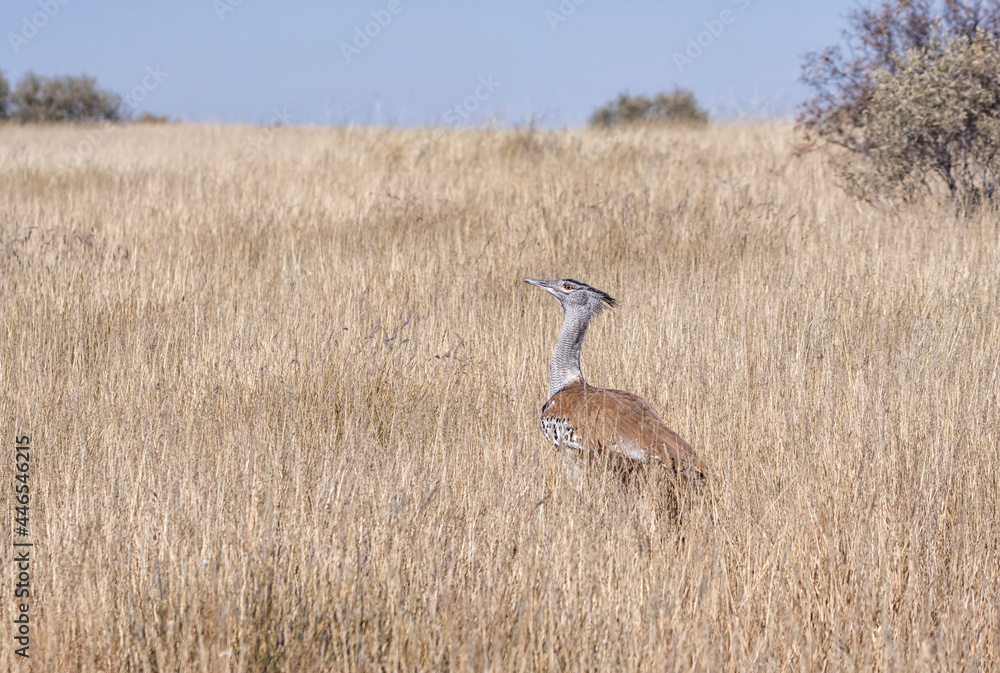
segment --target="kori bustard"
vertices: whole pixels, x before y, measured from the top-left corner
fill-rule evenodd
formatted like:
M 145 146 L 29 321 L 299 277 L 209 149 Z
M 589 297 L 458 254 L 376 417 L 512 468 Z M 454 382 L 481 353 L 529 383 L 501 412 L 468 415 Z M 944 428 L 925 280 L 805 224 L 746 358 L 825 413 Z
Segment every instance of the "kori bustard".
M 656 462 L 673 469 L 677 474 L 695 482 L 704 481 L 706 469 L 689 444 L 664 423 L 649 403 L 634 394 L 618 390 L 593 387 L 585 381 L 580 366 L 580 351 L 591 318 L 601 312 L 605 306 L 614 307 L 616 302 L 608 294 L 580 281 L 565 278 L 557 280 L 523 279 L 526 283 L 539 287 L 553 296 L 563 308 L 564 318 L 550 370 L 549 398 L 541 410 L 541 428 L 546 439 L 565 452 L 571 469 L 579 465 L 579 460 L 571 458 L 608 452 L 639 463 Z

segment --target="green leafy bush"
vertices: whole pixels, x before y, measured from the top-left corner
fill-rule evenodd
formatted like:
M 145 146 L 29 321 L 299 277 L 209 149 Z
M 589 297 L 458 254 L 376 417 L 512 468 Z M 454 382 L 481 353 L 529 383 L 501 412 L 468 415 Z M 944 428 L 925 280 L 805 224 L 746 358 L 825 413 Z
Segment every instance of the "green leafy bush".
M 12 93 L 6 80 L 0 74 L 0 117 L 13 119 L 22 123 L 49 122 L 75 122 L 122 121 L 128 117 L 128 110 L 119 95 L 98 88 L 94 79 L 85 75 L 44 78 L 29 72 L 17 84 Z
M 666 123 L 704 125 L 708 120 L 708 113 L 699 107 L 692 92 L 678 88 L 668 93 L 660 93 L 651 99 L 643 95 L 631 96 L 626 92 L 621 93 L 618 98 L 595 110 L 589 121 L 591 126 L 600 127 L 609 127 L 625 125 L 654 124 Z
M 116 94 L 98 89 L 93 78 L 85 76 L 74 77 L 70 76 L 42 78 L 30 73 L 18 82 L 13 97 L 16 118 L 23 122 L 98 121 L 119 121 L 125 116 L 121 103 L 121 98 Z

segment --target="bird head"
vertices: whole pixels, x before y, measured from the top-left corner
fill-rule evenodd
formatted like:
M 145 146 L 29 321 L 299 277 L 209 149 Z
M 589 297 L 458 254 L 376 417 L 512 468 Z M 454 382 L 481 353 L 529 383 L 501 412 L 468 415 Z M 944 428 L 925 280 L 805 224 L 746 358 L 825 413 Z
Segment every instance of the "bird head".
M 606 293 L 578 280 L 566 278 L 555 280 L 526 279 L 524 282 L 540 288 L 552 295 L 560 304 L 566 313 L 585 313 L 589 315 L 595 315 L 601 312 L 605 306 L 612 308 L 616 305 L 616 300 Z

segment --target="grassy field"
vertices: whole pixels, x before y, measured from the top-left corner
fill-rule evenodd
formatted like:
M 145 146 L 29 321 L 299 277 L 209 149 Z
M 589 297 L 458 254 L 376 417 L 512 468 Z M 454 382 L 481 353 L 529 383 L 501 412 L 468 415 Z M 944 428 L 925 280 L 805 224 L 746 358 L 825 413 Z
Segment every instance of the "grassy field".
M 1000 240 L 996 215 L 957 220 L 945 207 L 882 212 L 849 201 L 817 152 L 796 157 L 794 132 L 780 125 L 626 133 L 255 128 L 164 125 L 95 130 L 0 126 L 0 430 L 4 439 L 0 669 L 17 671 L 630 670 L 1000 670 Z M 553 300 L 519 281 L 523 277 L 577 277 L 619 298 L 620 308 L 595 320 L 582 356 L 589 381 L 644 395 L 711 467 L 711 486 L 672 517 L 661 475 L 652 470 L 626 486 L 596 471 L 576 491 L 536 425 L 561 315 Z M 14 655 L 13 475 L 15 434 L 31 436 L 31 665 Z

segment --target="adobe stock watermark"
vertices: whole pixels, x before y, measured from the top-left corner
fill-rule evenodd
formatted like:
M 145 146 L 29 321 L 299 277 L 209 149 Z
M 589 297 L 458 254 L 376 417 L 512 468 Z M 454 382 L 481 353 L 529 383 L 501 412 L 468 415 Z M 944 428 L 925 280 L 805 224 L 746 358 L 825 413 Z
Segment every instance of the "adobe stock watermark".
M 688 36 L 687 45 L 683 52 L 674 51 L 672 57 L 679 73 L 682 73 L 685 67 L 692 64 L 724 33 L 726 26 L 732 25 L 736 21 L 738 14 L 733 10 L 728 8 L 721 11 L 716 18 L 701 22 L 705 29 L 697 33 L 694 37 Z M 736 6 L 740 11 L 744 11 L 749 7 L 751 0 L 732 0 L 732 4 Z
M 481 103 L 489 99 L 496 90 L 500 87 L 501 83 L 495 81 L 492 74 L 485 77 L 479 77 L 478 84 L 472 94 L 463 99 L 460 103 L 456 103 L 443 114 L 442 119 L 449 124 L 456 125 L 468 119 L 473 113 L 479 109 Z
M 397 16 L 403 11 L 404 7 L 401 0 L 389 0 L 384 9 L 371 11 L 372 20 L 365 23 L 363 27 L 355 26 L 353 39 L 351 43 L 345 42 L 340 42 L 340 49 L 346 61 L 349 65 L 354 57 L 360 55 L 363 50 L 369 46 L 374 39 L 380 35 L 383 29 L 389 26 L 395 16 Z
M 235 178 L 237 170 L 240 165 L 254 162 L 262 150 L 273 142 L 275 138 L 275 129 L 280 127 L 287 126 L 295 120 L 295 115 L 288 112 L 286 108 L 280 108 L 274 107 L 268 124 L 253 135 L 249 140 L 242 144 L 237 156 L 225 167 L 214 172 L 213 177 L 214 185 L 218 187 Z
M 243 4 L 243 0 L 213 0 L 213 7 L 220 21 L 224 21 L 226 14 L 234 12 L 236 8 Z
M 147 66 L 145 75 L 139 84 L 135 86 L 124 96 L 118 109 L 122 118 L 127 120 L 137 109 L 139 104 L 168 77 L 169 73 L 162 70 L 158 63 L 155 67 Z M 73 150 L 72 159 L 61 163 L 64 168 L 72 168 L 79 167 L 92 156 L 97 147 L 112 130 L 117 127 L 118 123 L 105 119 L 97 124 L 85 134 L 84 140 L 80 141 Z
M 38 0 L 37 4 L 40 9 L 29 17 L 23 15 L 20 30 L 16 33 L 12 31 L 7 34 L 11 47 L 15 54 L 19 53 L 20 49 L 38 34 L 59 12 L 62 6 L 68 5 L 71 0 Z
M 471 115 L 503 85 L 496 81 L 492 74 L 485 76 L 479 76 L 477 85 L 471 94 L 445 110 L 442 115 L 442 120 L 447 126 L 438 125 L 432 132 L 429 138 L 422 148 L 407 161 L 404 169 L 398 172 L 401 177 L 410 173 L 423 155 L 447 133 L 449 127 L 460 125 L 464 121 L 468 120 Z
M 582 5 L 587 0 L 561 0 L 556 10 L 546 10 L 545 16 L 552 31 L 556 31 L 559 24 L 566 22 L 576 11 L 578 6 Z

